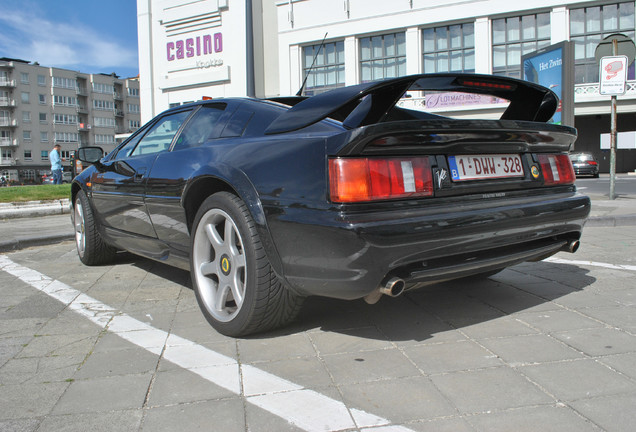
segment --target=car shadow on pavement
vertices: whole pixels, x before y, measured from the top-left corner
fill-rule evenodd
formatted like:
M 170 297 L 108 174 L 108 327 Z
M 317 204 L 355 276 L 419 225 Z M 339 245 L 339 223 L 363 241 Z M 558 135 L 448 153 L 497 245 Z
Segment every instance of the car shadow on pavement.
M 421 342 L 447 331 L 453 331 L 499 319 L 505 319 L 514 314 L 560 308 L 559 299 L 576 292 L 587 290 L 596 280 L 586 268 L 571 264 L 544 262 L 518 264 L 486 279 L 462 279 L 440 283 L 405 292 L 402 296 L 392 298 L 384 296 L 374 305 L 367 304 L 363 299 L 351 301 L 320 297 L 308 297 L 297 319 L 289 325 L 273 331 L 251 335 L 246 339 L 265 339 L 318 330 L 363 338 L 397 342 L 412 341 Z M 122 253 L 117 256 L 115 264 L 129 264 L 186 288 L 193 289 L 189 272 L 127 253 Z M 216 331 L 210 326 L 210 332 Z
M 308 298 L 296 323 L 288 328 L 279 330 L 281 334 L 316 329 L 353 336 L 398 342 L 405 341 L 424 341 L 442 332 L 456 330 L 499 319 L 504 320 L 514 314 L 549 309 L 560 309 L 559 299 L 570 294 L 587 289 L 597 280 L 588 274 L 589 270 L 575 265 L 541 262 L 522 264 L 485 279 L 479 280 L 463 279 L 441 283 L 410 291 L 399 297 L 393 298 L 384 296 L 377 304 L 369 305 L 364 300 L 350 301 L 314 297 Z M 260 337 L 272 337 L 269 333 Z

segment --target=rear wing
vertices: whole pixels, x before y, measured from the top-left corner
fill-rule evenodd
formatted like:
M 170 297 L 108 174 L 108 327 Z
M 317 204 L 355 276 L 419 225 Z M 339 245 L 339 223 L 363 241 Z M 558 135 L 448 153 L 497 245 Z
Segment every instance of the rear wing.
M 552 117 L 558 106 L 558 98 L 554 92 L 542 86 L 526 81 L 500 76 L 469 74 L 421 74 L 370 82 L 336 89 L 300 101 L 273 121 L 264 133 L 269 134 L 277 134 L 301 129 L 329 117 L 342 121 L 343 125 L 348 128 L 354 128 L 384 121 L 400 99 L 408 91 L 425 91 L 456 92 L 486 94 L 508 100 L 510 103 L 500 119 L 545 122 Z

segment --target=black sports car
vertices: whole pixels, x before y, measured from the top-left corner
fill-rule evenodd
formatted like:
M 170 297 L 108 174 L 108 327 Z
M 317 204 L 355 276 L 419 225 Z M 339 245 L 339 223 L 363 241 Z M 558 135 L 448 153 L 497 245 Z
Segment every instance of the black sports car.
M 314 295 L 375 302 L 384 294 L 395 296 L 423 285 L 461 277 L 483 277 L 520 262 L 544 259 L 562 250 L 575 251 L 590 207 L 590 199 L 576 192 L 575 178 L 568 152 L 576 137 L 576 129 L 546 123 L 556 110 L 559 101 L 552 91 L 531 83 L 508 78 L 479 75 L 437 74 L 402 77 L 341 88 L 308 98 L 294 97 L 263 100 L 240 98 L 203 101 L 177 107 L 160 114 L 104 158 L 100 147 L 79 148 L 78 159 L 94 164 L 73 179 L 72 200 L 77 247 L 81 261 L 89 266 L 107 262 L 121 249 L 191 271 L 196 298 L 207 320 L 222 334 L 238 336 L 282 326 L 297 315 L 304 297 Z M 397 106 L 404 94 L 422 91 L 489 94 L 510 101 L 500 120 L 457 120 Z

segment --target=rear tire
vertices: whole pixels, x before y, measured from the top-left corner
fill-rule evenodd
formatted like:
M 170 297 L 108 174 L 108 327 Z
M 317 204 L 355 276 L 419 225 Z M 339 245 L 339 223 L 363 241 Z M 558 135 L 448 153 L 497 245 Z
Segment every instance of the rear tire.
M 75 236 L 76 246 L 80 260 L 86 265 L 92 266 L 105 264 L 112 261 L 116 253 L 116 249 L 106 244 L 98 232 L 93 213 L 88 198 L 82 189 L 77 194 L 74 204 L 74 216 Z
M 191 273 L 195 294 L 199 305 L 207 321 L 218 331 L 226 336 L 237 337 L 273 329 L 289 323 L 297 316 L 303 301 L 302 297 L 296 295 L 286 288 L 278 276 L 274 273 L 261 242 L 254 222 L 244 202 L 236 196 L 227 192 L 219 192 L 207 198 L 198 210 L 192 230 L 191 249 Z

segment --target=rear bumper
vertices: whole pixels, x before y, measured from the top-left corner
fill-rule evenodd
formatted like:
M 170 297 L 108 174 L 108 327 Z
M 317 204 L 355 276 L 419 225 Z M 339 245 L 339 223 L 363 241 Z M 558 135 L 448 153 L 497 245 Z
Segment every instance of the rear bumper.
M 596 175 L 600 172 L 598 166 L 595 166 L 588 165 L 584 166 L 573 166 L 576 175 Z
M 363 297 L 375 290 L 386 277 L 397 276 L 409 283 L 431 283 L 502 268 L 524 261 L 542 259 L 555 253 L 571 240 L 578 240 L 585 221 L 590 211 L 590 198 L 574 192 L 565 192 L 558 194 L 496 198 L 475 198 L 457 197 L 438 202 L 422 202 L 410 205 L 404 203 L 374 211 L 309 210 L 298 206 L 270 212 L 277 215 L 269 220 L 270 229 L 283 264 L 284 276 L 292 288 L 300 294 L 352 299 Z

